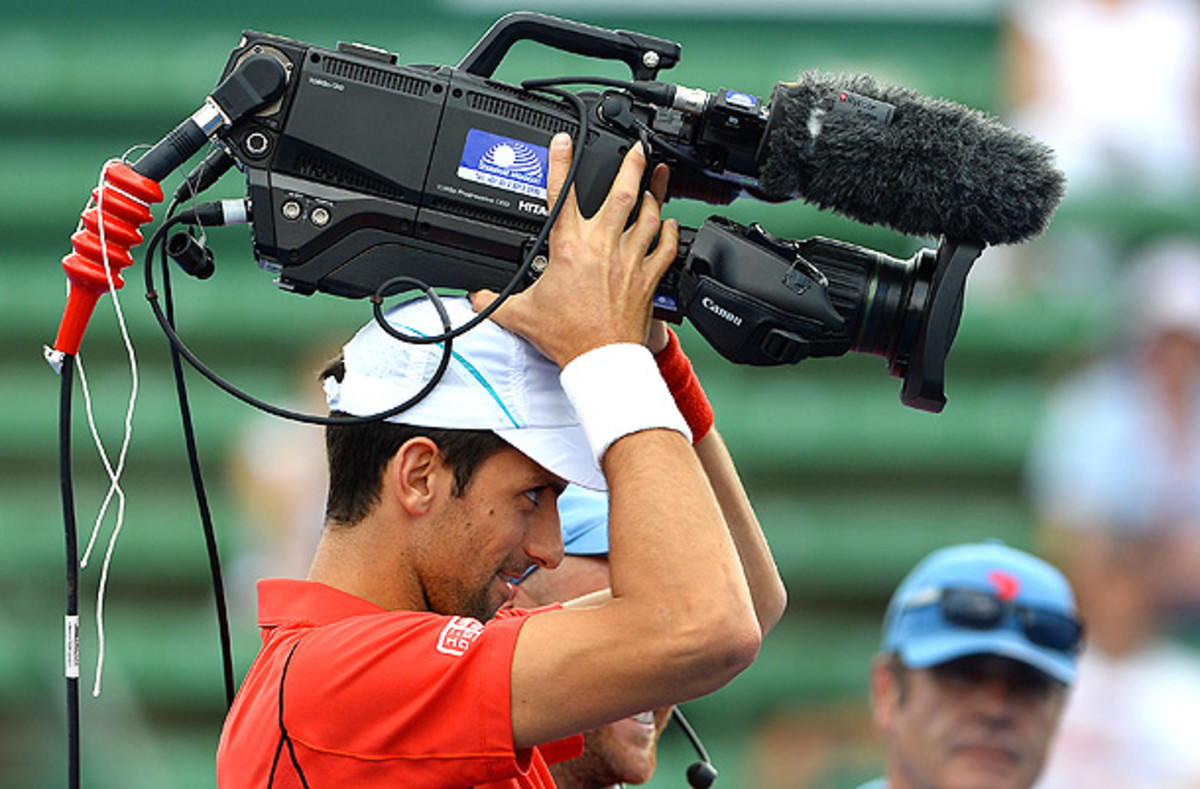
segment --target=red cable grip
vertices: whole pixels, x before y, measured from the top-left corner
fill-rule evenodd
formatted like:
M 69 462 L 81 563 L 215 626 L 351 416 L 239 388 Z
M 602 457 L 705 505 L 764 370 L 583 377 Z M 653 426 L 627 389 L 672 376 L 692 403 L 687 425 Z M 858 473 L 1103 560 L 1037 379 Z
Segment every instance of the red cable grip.
M 103 173 L 103 186 L 93 190 L 91 203 L 81 216 L 84 227 L 71 237 L 73 252 L 62 258 L 62 265 L 70 284 L 67 301 L 54 346 L 55 350 L 72 355 L 77 353 L 91 316 L 100 295 L 110 290 L 107 267 L 111 268 L 113 290 L 124 286 L 120 270 L 134 263 L 130 249 L 144 241 L 139 227 L 152 220 L 150 206 L 163 200 L 163 192 L 159 183 L 138 173 L 123 162 L 112 162 L 105 166 Z M 103 245 L 100 236 L 101 225 L 104 233 Z

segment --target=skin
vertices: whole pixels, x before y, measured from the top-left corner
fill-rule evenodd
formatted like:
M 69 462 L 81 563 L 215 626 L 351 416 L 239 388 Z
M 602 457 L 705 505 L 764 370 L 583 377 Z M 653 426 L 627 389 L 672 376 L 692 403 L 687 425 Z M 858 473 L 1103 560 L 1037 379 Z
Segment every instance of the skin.
M 877 659 L 872 670 L 872 702 L 875 721 L 888 744 L 887 774 L 892 789 L 1030 789 L 1040 773 L 1066 700 L 1066 687 L 1027 665 L 995 655 L 975 655 L 923 670 L 897 668 L 884 659 Z
M 647 428 L 612 442 L 600 461 L 610 489 L 611 592 L 604 599 L 532 616 L 522 626 L 513 652 L 510 689 L 513 745 L 520 750 L 717 690 L 751 664 L 761 643 L 763 619 L 777 619 L 781 602 L 751 589 L 740 551 L 754 567 L 771 559 L 753 553 L 762 536 L 732 534 L 697 452 L 680 432 Z M 507 581 L 532 563 L 551 569 L 562 560 L 554 493 L 563 481 L 518 453 L 502 452 L 485 462 L 468 488 L 459 493 L 435 443 L 416 437 L 402 445 L 384 470 L 378 504 L 351 528 L 327 528 L 309 576 L 387 608 L 463 615 L 491 613 L 508 594 Z M 582 216 L 572 192 L 562 193 L 571 155 L 570 138 L 561 134 L 550 143 L 549 200 L 568 200 L 550 235 L 550 264 L 535 285 L 509 298 L 492 319 L 524 337 L 560 366 L 595 348 L 612 343 L 645 343 L 650 327 L 650 296 L 677 252 L 677 225 L 660 221 L 659 204 L 666 185 L 666 170 L 658 170 L 631 224 L 628 220 L 638 202 L 646 160 L 639 144 L 628 153 L 604 203 L 589 219 Z M 495 294 L 476 293 L 472 304 L 481 310 Z M 604 679 L 604 693 L 596 693 L 597 676 Z
M 600 789 L 622 783 L 643 784 L 653 775 L 656 766 L 657 742 L 670 717 L 671 706 L 651 712 L 640 713 L 584 734 L 584 753 L 578 758 L 551 765 L 551 772 L 559 789 Z M 534 608 L 552 603 L 568 601 L 608 589 L 610 582 L 608 556 L 585 556 L 567 555 L 556 570 L 534 572 L 517 587 L 510 604 L 518 608 Z
M 695 452 L 715 494 L 740 557 L 762 634 L 768 632 L 783 614 L 787 595 L 760 527 L 732 461 L 718 432 L 714 427 L 695 446 Z M 640 784 L 649 780 L 656 767 L 657 742 L 670 717 L 673 704 L 650 712 L 640 713 L 584 734 L 584 754 L 576 759 L 552 765 L 550 769 L 560 789 L 599 789 L 619 783 Z M 566 601 L 567 606 L 584 606 L 610 599 L 611 574 L 608 557 L 567 555 L 556 570 L 534 572 L 518 587 L 511 605 L 522 609 Z M 647 344 L 653 353 L 659 353 L 669 342 L 665 323 L 654 321 Z
M 368 518 L 350 528 L 326 529 L 308 577 L 335 586 L 389 609 L 427 610 L 488 619 L 512 595 L 511 581 L 532 565 L 553 568 L 562 560 L 562 543 L 555 500 L 566 483 L 514 449 L 504 449 L 482 462 L 470 484 L 458 497 L 453 494 L 453 472 L 445 463 L 435 442 L 419 437 L 403 445 L 389 464 L 385 477 L 399 484 L 387 486 L 393 494 Z M 408 521 L 412 528 L 402 530 L 395 528 L 396 521 Z
M 546 568 L 556 567 L 562 559 L 562 545 L 556 501 L 564 483 L 516 450 L 506 448 L 483 463 L 462 498 L 454 498 L 429 521 L 416 548 L 420 555 L 421 581 L 432 610 L 461 611 L 480 620 L 489 619 L 513 595 L 513 579 L 521 577 L 531 565 Z
M 545 742 L 717 690 L 750 665 L 763 636 L 738 552 L 694 449 L 680 432 L 649 428 L 615 440 L 600 460 L 610 491 L 611 596 L 606 601 L 533 616 L 521 629 L 514 654 L 512 674 L 512 723 L 516 747 Z M 659 279 L 677 255 L 678 229 L 676 222 L 660 220 L 659 207 L 666 183 L 666 170 L 656 170 L 651 193 L 640 193 L 646 158 L 639 143 L 629 151 L 603 205 L 588 219 L 581 214 L 573 190 L 562 189 L 571 158 L 570 138 L 558 134 L 550 143 L 547 191 L 550 203 L 567 202 L 550 235 L 550 264 L 535 285 L 507 300 L 493 318 L 522 336 L 562 367 L 589 350 L 613 343 L 645 343 L 651 323 L 651 299 Z M 491 294 L 476 294 L 473 302 L 478 310 L 490 302 Z M 596 677 L 604 677 L 605 693 L 595 693 Z

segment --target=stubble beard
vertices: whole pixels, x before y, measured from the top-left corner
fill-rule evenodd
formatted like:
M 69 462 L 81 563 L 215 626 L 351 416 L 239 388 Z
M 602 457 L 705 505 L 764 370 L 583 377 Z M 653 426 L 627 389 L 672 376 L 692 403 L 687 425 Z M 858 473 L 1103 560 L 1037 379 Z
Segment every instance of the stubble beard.
M 461 575 L 461 568 L 451 568 L 447 574 L 439 573 L 422 579 L 427 610 L 443 615 L 467 617 L 485 621 L 493 617 L 498 607 L 489 598 L 493 575 L 472 584 Z M 475 545 L 476 528 L 464 505 L 454 508 L 437 527 L 434 551 L 446 553 L 440 549 L 457 547 L 446 543 L 459 541 L 468 546 Z
M 584 734 L 585 744 L 584 753 L 578 758 L 551 765 L 550 770 L 559 789 L 600 789 L 618 784 L 628 784 L 643 783 L 654 772 L 656 764 L 656 749 L 652 748 L 648 756 L 649 768 L 645 776 L 634 774 L 627 764 L 626 747 L 616 741 L 609 726 Z

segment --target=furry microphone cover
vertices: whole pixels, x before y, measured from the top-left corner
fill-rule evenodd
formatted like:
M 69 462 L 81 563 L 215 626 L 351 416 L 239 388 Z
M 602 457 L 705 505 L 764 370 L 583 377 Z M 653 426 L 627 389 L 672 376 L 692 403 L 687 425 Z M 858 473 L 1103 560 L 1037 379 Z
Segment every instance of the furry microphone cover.
M 809 71 L 795 84 L 781 86 L 772 100 L 772 115 L 767 135 L 768 150 L 760 173 L 760 187 L 776 200 L 794 197 L 865 223 L 886 226 L 909 235 L 946 237 L 989 244 L 1018 243 L 1043 233 L 1065 192 L 1065 177 L 1055 165 L 1050 147 L 980 112 L 949 101 L 925 97 L 906 88 L 882 85 L 867 75 L 832 75 Z

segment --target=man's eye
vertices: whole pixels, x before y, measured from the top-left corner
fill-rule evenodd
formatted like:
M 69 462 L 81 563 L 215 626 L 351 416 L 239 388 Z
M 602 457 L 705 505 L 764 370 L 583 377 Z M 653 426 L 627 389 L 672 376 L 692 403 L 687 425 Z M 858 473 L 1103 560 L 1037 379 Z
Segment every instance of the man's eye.
M 524 491 L 524 495 L 536 506 L 539 502 L 539 488 L 535 488 Z

